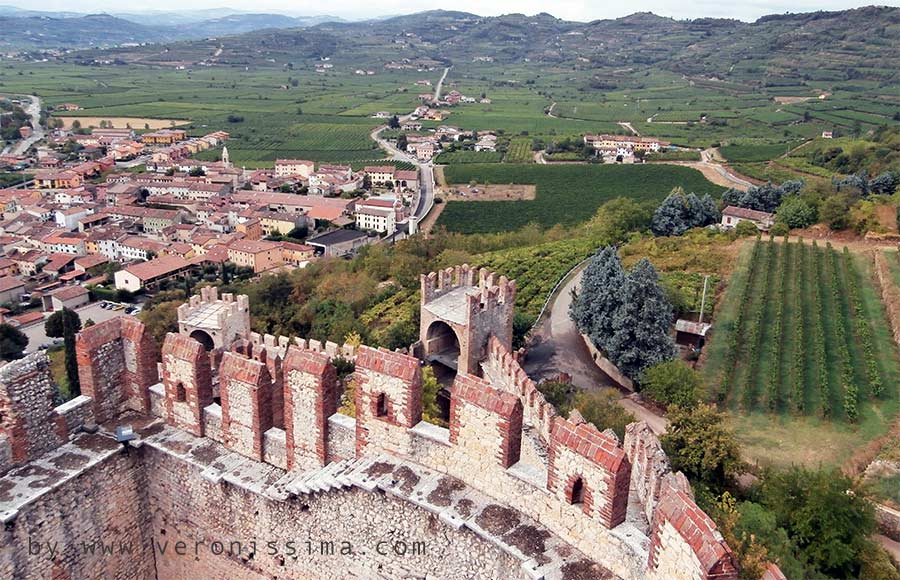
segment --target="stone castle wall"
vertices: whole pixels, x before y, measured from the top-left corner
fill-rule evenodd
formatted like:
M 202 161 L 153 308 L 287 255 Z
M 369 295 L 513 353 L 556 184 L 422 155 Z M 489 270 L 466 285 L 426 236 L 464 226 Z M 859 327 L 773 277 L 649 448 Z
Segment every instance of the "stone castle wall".
M 21 540 L 35 531 L 31 516 L 41 503 L 74 521 L 73 537 L 127 526 L 129 534 L 195 541 L 347 537 L 369 545 L 379 534 L 395 538 L 425 538 L 441 549 L 406 559 L 374 553 L 355 558 L 309 558 L 257 553 L 237 556 L 207 553 L 192 558 L 154 554 L 155 577 L 405 577 L 428 569 L 436 578 L 737 578 L 733 557 L 710 519 L 697 508 L 683 474 L 672 474 L 656 437 L 642 424 L 630 425 L 623 447 L 613 433 L 599 431 L 575 413 L 564 419 L 547 403 L 500 338 L 489 338 L 478 375 L 460 373 L 452 389 L 449 429 L 422 422 L 423 392 L 420 360 L 402 353 L 249 334 L 227 348 L 208 352 L 183 334 L 167 336 L 158 370 L 140 346 L 148 335 L 140 322 L 115 319 L 85 330 L 78 339 L 79 360 L 91 360 L 81 377 L 86 396 L 57 408 L 30 400 L 3 413 L 4 419 L 36 413 L 50 418 L 52 436 L 5 427 L 0 436 L 0 460 L 25 445 L 30 451 L 0 483 L 0 514 L 16 538 L 13 560 L 30 563 Z M 88 464 L 29 487 L 28 466 L 91 437 L 106 445 Z M 117 464 L 123 472 L 112 479 L 122 490 L 94 521 L 72 502 L 50 498 L 80 481 L 95 480 L 94 489 L 81 489 L 99 503 L 105 488 L 105 463 Z M 331 358 L 338 356 L 355 360 L 355 418 L 336 414 L 340 392 Z M 41 384 L 50 377 L 45 366 L 30 376 L 28 359 L 0 371 L 0 401 L 14 401 L 18 383 Z M 137 423 L 139 449 L 124 457 L 108 434 L 121 422 Z M 77 433 L 95 423 L 103 423 L 99 435 Z M 99 565 L 78 561 L 69 566 L 76 571 Z

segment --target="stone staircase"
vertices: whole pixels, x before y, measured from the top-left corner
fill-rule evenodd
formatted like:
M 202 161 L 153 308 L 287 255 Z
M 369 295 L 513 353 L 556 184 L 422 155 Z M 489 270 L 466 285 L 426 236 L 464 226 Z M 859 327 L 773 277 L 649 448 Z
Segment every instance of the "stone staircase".
M 332 492 L 339 492 L 355 488 L 371 492 L 377 490 L 410 502 L 437 516 L 440 521 L 456 530 L 466 529 L 520 560 L 525 577 L 535 580 L 566 580 L 570 578 L 615 579 L 616 575 L 591 563 L 582 555 L 551 534 L 544 532 L 540 523 L 518 513 L 512 530 L 502 533 L 480 517 L 486 508 L 496 512 L 498 508 L 493 499 L 449 476 L 390 455 L 377 455 L 368 457 L 338 461 L 318 469 L 301 473 L 289 472 L 273 483 L 266 491 L 266 495 L 275 500 L 286 501 L 296 497 Z M 539 546 L 530 549 L 515 541 L 515 529 L 543 535 Z

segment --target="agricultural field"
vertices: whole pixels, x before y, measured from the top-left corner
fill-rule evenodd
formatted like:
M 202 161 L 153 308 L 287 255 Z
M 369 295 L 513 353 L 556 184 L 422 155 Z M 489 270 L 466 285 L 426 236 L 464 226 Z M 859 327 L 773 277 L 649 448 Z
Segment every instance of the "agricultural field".
M 536 223 L 544 227 L 578 224 L 592 217 L 601 203 L 622 195 L 638 201 L 659 202 L 674 188 L 679 186 L 689 191 L 719 195 L 724 189 L 706 180 L 700 172 L 690 168 L 666 165 L 567 165 L 461 164 L 446 167 L 444 173 L 447 184 L 462 184 L 474 181 L 480 184 L 534 184 L 537 188 L 536 199 L 519 201 L 480 201 L 450 202 L 440 215 L 437 225 L 446 227 L 450 231 L 465 233 L 483 233 L 515 230 L 530 223 Z
M 739 144 L 731 144 L 722 146 L 719 150 L 723 157 L 730 162 L 742 162 L 747 163 L 767 161 L 781 156 L 800 144 L 800 142 L 788 142 L 786 143 Z
M 9 63 L 0 68 L 0 85 L 5 90 L 38 94 L 48 106 L 72 101 L 84 109 L 60 115 L 106 118 L 131 117 L 141 119 L 181 119 L 190 121 L 185 127 L 191 135 L 201 135 L 216 129 L 230 132 L 229 150 L 235 163 L 249 167 L 269 165 L 278 157 L 298 157 L 316 161 L 349 162 L 383 159 L 384 155 L 368 135 L 381 121 L 369 117 L 370 109 L 407 112 L 416 106 L 416 97 L 409 93 L 420 74 L 414 71 L 381 74 L 364 78 L 349 73 L 322 75 L 304 67 L 291 70 L 222 68 L 193 70 L 147 69 L 141 67 L 109 66 L 85 67 L 44 63 Z
M 752 453 L 776 463 L 821 461 L 831 463 L 845 460 L 853 449 L 885 432 L 898 410 L 897 380 L 900 375 L 897 352 L 872 275 L 871 256 L 798 242 L 780 243 L 772 240 L 747 244 L 715 318 L 715 331 L 703 370 L 712 391 L 711 396 L 734 412 L 737 431 Z M 815 455 L 827 440 L 834 446 L 823 455 Z
M 511 139 L 503 161 L 507 163 L 531 163 L 533 160 L 533 153 L 532 149 L 533 141 L 530 137 L 516 137 Z
M 498 152 L 484 151 L 459 150 L 442 153 L 435 158 L 435 162 L 441 164 L 481 163 L 498 163 L 503 160 L 503 154 Z

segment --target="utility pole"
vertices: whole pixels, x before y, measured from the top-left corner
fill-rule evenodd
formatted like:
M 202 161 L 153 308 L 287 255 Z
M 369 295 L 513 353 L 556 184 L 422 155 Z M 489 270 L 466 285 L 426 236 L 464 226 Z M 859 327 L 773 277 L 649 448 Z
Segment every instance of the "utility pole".
M 699 323 L 702 324 L 705 311 L 705 305 L 708 285 L 709 275 L 706 275 L 704 279 L 703 291 L 702 295 L 700 312 Z

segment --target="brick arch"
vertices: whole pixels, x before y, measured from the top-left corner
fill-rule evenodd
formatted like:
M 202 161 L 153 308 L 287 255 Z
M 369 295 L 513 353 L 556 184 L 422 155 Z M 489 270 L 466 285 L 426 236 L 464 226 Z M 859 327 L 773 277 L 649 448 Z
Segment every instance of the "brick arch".
M 592 504 L 592 496 L 591 491 L 583 476 L 579 473 L 571 475 L 565 487 L 564 492 L 566 502 L 572 505 L 581 505 L 581 509 L 585 514 L 590 515 Z
M 214 339 L 209 333 L 201 329 L 197 329 L 191 332 L 189 336 L 196 341 L 203 345 L 204 349 L 208 352 L 214 349 Z
M 428 327 L 426 334 L 427 343 L 426 344 L 427 354 L 430 354 L 447 350 L 456 352 L 457 358 L 459 353 L 461 342 L 459 334 L 455 328 L 443 320 L 434 320 Z M 452 339 L 451 343 L 442 342 L 434 345 L 436 347 L 432 349 L 432 341 L 441 339 L 442 341 Z

